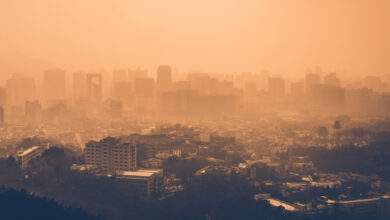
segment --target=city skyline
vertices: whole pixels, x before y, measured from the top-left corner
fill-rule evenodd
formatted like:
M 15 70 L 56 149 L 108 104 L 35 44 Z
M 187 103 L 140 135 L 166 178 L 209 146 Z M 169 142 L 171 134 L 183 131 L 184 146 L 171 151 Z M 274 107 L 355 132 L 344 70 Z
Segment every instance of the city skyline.
M 0 220 L 298 220 L 390 220 L 390 0 L 120 0 L 0 0 Z

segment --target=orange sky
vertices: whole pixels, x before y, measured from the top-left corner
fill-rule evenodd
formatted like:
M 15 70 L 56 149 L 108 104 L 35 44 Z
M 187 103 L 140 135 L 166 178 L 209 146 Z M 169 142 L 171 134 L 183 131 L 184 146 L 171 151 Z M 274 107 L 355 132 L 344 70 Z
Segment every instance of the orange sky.
M 182 71 L 200 71 L 227 72 L 258 71 L 263 68 L 271 69 L 274 73 L 290 75 L 303 73 L 307 66 L 321 65 L 328 69 L 344 70 L 350 74 L 375 74 L 390 73 L 385 55 L 386 33 L 390 27 L 389 0 L 38 0 L 0 0 L 0 51 L 4 54 L 17 52 L 33 58 L 41 59 L 69 70 L 143 66 L 152 69 L 161 64 L 170 64 Z

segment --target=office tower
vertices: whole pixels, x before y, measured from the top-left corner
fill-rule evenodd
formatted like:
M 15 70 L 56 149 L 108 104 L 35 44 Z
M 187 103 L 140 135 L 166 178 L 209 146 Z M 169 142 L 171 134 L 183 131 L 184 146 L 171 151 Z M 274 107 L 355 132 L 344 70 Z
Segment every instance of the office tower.
M 5 123 L 5 115 L 4 117 L 5 114 L 4 109 L 1 105 L 0 108 L 0 127 L 3 127 Z
M 119 70 L 114 70 L 113 73 L 113 80 L 114 84 L 116 82 L 126 82 L 128 79 L 128 71 L 125 69 L 117 69 Z
M 217 92 L 218 94 L 223 95 L 232 95 L 234 92 L 234 83 L 231 81 L 223 81 L 218 83 Z M 252 89 L 249 90 L 251 90 L 255 89 L 257 94 L 257 87 L 256 83 L 255 85 L 252 84 Z M 254 85 L 255 87 L 254 89 L 253 87 Z
M 302 82 L 294 82 L 296 83 L 291 83 L 290 90 L 290 94 L 291 92 L 292 97 L 297 98 L 302 98 L 304 95 L 304 83 Z
M 193 73 L 188 75 L 188 80 L 190 81 L 191 89 L 195 90 L 203 94 L 209 95 L 213 94 L 213 95 L 217 93 L 218 87 L 218 81 L 214 78 L 210 77 L 209 74 L 205 73 Z
M 324 77 L 324 83 L 325 85 L 338 87 L 340 86 L 340 82 L 339 77 L 338 79 L 336 72 L 335 74 L 334 72 L 329 74 Z
M 156 84 L 158 93 L 159 92 L 166 92 L 170 90 L 172 86 L 172 70 L 170 66 L 159 66 L 157 70 L 157 82 Z
M 283 78 L 279 77 L 269 77 L 268 82 L 268 91 L 270 95 L 270 96 L 275 97 L 281 97 L 285 95 L 285 82 Z
M 6 89 L 4 88 L 0 88 L 0 107 L 1 107 L 5 108 L 6 106 Z
M 148 71 L 143 69 L 138 68 L 134 70 L 128 70 L 128 78 L 127 78 L 129 82 L 134 83 L 137 78 L 147 78 L 148 76 Z
M 316 93 L 315 100 L 316 98 L 317 102 L 321 105 L 322 110 L 331 111 L 337 111 L 341 113 L 340 111 L 344 110 L 346 98 L 346 92 L 344 88 L 343 88 L 321 84 L 321 85 L 318 86 L 318 91 L 320 92 Z
M 134 87 L 134 93 L 136 97 L 143 98 L 153 98 L 154 96 L 155 88 L 155 84 L 154 79 L 150 78 L 138 78 L 135 80 Z
M 361 88 L 359 89 L 352 89 L 347 91 L 346 94 L 346 102 L 347 102 L 346 106 L 349 113 L 364 115 L 368 115 L 372 114 L 375 110 L 374 97 L 375 97 L 374 92 L 372 89 L 365 88 Z
M 87 143 L 84 150 L 85 154 L 86 164 L 91 166 L 100 171 L 104 173 L 114 173 L 118 171 L 131 171 L 137 169 L 137 153 L 136 144 L 127 142 L 125 140 L 112 138 L 106 138 L 98 142 L 94 141 Z
M 6 83 L 6 94 L 7 106 L 12 107 L 16 106 L 20 107 L 24 106 L 26 101 L 31 101 L 36 99 L 36 89 L 35 82 L 34 78 L 29 78 L 25 77 L 21 74 L 14 74 L 11 79 L 7 80 Z
M 125 69 L 122 69 L 118 70 L 114 70 L 113 75 L 113 98 L 118 101 L 128 102 L 130 100 L 131 92 L 131 84 L 128 80 L 128 71 Z
M 102 75 L 100 74 L 87 74 L 87 97 L 90 101 L 99 102 L 102 100 Z
M 123 105 L 122 101 L 114 100 L 108 99 L 110 100 L 105 101 L 106 109 L 108 114 L 110 118 L 120 118 L 122 116 L 123 112 Z
M 247 97 L 255 97 L 257 94 L 257 86 L 255 82 L 251 83 L 247 82 L 249 83 L 245 83 L 244 88 L 244 96 Z
M 45 101 L 50 102 L 60 100 L 62 100 L 66 98 L 66 72 L 60 69 L 51 69 L 44 72 L 43 83 L 43 96 L 45 100 Z
M 321 78 L 319 74 L 307 74 L 305 78 L 305 90 L 307 94 L 312 95 L 315 91 L 317 85 L 321 84 Z
M 73 73 L 73 98 L 74 100 L 78 100 L 85 99 L 87 95 L 86 89 L 87 85 L 86 80 L 86 74 L 83 72 L 75 72 L 77 73 Z
M 182 90 L 186 91 L 191 89 L 191 86 L 189 81 L 178 81 L 173 84 L 173 89 L 176 91 L 184 91 Z
M 31 124 L 37 124 L 41 121 L 42 111 L 42 107 L 39 101 L 35 100 L 37 101 L 27 101 L 25 105 L 25 112 L 26 120 Z
M 125 81 L 123 82 L 114 82 L 113 89 L 113 98 L 120 101 L 127 102 L 130 100 L 131 94 L 131 83 L 129 82 L 125 82 Z
M 362 81 L 364 87 L 372 89 L 377 92 L 385 92 L 387 88 L 386 83 L 382 82 L 382 79 L 380 77 L 374 76 L 367 76 L 363 78 Z

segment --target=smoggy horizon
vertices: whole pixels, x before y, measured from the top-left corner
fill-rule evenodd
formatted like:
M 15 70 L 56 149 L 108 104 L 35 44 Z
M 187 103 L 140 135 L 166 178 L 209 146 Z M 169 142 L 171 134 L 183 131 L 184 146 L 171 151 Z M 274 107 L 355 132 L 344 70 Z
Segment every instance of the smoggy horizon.
M 2 30 L 0 60 L 1 75 L 0 80 L 5 80 L 14 72 L 24 72 L 28 74 L 42 74 L 43 70 L 55 67 L 64 69 L 68 72 L 80 70 L 91 71 L 99 71 L 103 69 L 109 72 L 116 68 L 147 68 L 152 75 L 159 64 L 170 64 L 178 73 L 199 72 L 230 73 L 257 72 L 265 68 L 273 74 L 285 75 L 290 78 L 301 78 L 308 67 L 320 66 L 326 71 L 336 71 L 342 76 L 384 75 L 389 73 L 389 65 L 386 61 L 388 26 L 389 15 L 385 13 L 389 3 L 385 0 L 343 0 L 311 1 L 307 0 L 291 1 L 249 0 L 243 2 L 233 0 L 197 1 L 193 0 L 183 1 L 173 0 L 161 2 L 116 0 L 112 1 L 55 1 L 43 0 L 38 3 L 31 1 L 5 1 L 0 2 L 0 22 Z

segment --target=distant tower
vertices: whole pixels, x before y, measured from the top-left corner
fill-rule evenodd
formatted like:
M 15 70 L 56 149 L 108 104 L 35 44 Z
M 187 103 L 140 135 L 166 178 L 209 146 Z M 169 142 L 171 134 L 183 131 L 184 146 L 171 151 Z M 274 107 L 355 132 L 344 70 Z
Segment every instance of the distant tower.
M 170 66 L 159 66 L 157 70 L 157 88 L 158 92 L 165 92 L 170 90 L 172 85 L 172 70 Z
M 135 80 L 134 87 L 134 92 L 136 96 L 136 97 L 143 98 L 153 98 L 154 94 L 155 87 L 155 83 L 153 78 L 138 78 Z
M 39 101 L 36 101 L 38 100 L 32 102 L 28 101 L 26 102 L 25 107 L 25 115 L 28 122 L 32 124 L 36 124 L 40 123 L 41 119 L 42 109 L 42 107 Z
M 305 89 L 307 94 L 312 95 L 317 86 L 321 84 L 321 76 L 318 74 L 307 74 L 305 78 Z
M 285 81 L 283 78 L 279 77 L 269 77 L 268 82 L 268 90 L 269 94 L 273 97 L 281 97 L 285 95 Z
M 100 74 L 87 74 L 87 95 L 89 100 L 92 101 L 100 102 L 102 99 L 102 75 Z
M 128 74 L 129 71 L 125 69 L 121 69 L 117 70 L 114 70 L 113 73 L 113 88 L 112 86 L 113 92 L 113 98 L 118 101 L 121 101 L 126 102 L 130 100 L 131 92 L 131 84 L 128 80 L 129 77 Z
M 304 95 L 304 83 L 302 82 L 294 82 L 296 83 L 291 83 L 290 90 L 290 94 L 291 92 L 292 97 L 297 98 L 302 98 Z
M 113 81 L 114 83 L 119 82 L 126 82 L 128 79 L 128 71 L 125 69 L 117 69 L 119 70 L 114 70 L 113 73 Z
M 86 74 L 83 72 L 75 72 L 77 73 L 73 73 L 73 98 L 75 101 L 78 100 L 86 98 L 87 94 L 86 89 L 87 85 L 86 80 Z
M 6 94 L 7 106 L 12 107 L 17 106 L 22 107 L 24 106 L 26 101 L 31 101 L 36 99 L 36 89 L 35 82 L 34 78 L 27 78 L 25 77 L 21 74 L 14 74 L 11 79 L 7 80 L 6 83 Z
M 128 76 L 127 78 L 130 83 L 134 83 L 137 78 L 147 78 L 148 76 L 148 71 L 143 69 L 138 68 L 134 70 L 128 70 Z
M 4 113 L 4 109 L 1 105 L 0 108 L 0 127 L 3 127 L 5 123 L 3 122 L 5 122 Z
M 66 98 L 66 73 L 64 70 L 58 69 L 51 69 L 44 72 L 43 85 L 43 96 L 47 102 L 62 100 Z
M 335 72 L 329 74 L 324 77 L 324 83 L 325 85 L 339 87 L 340 85 L 340 81 Z
M 5 108 L 6 104 L 6 89 L 4 88 L 0 88 L 0 107 L 1 107 Z

